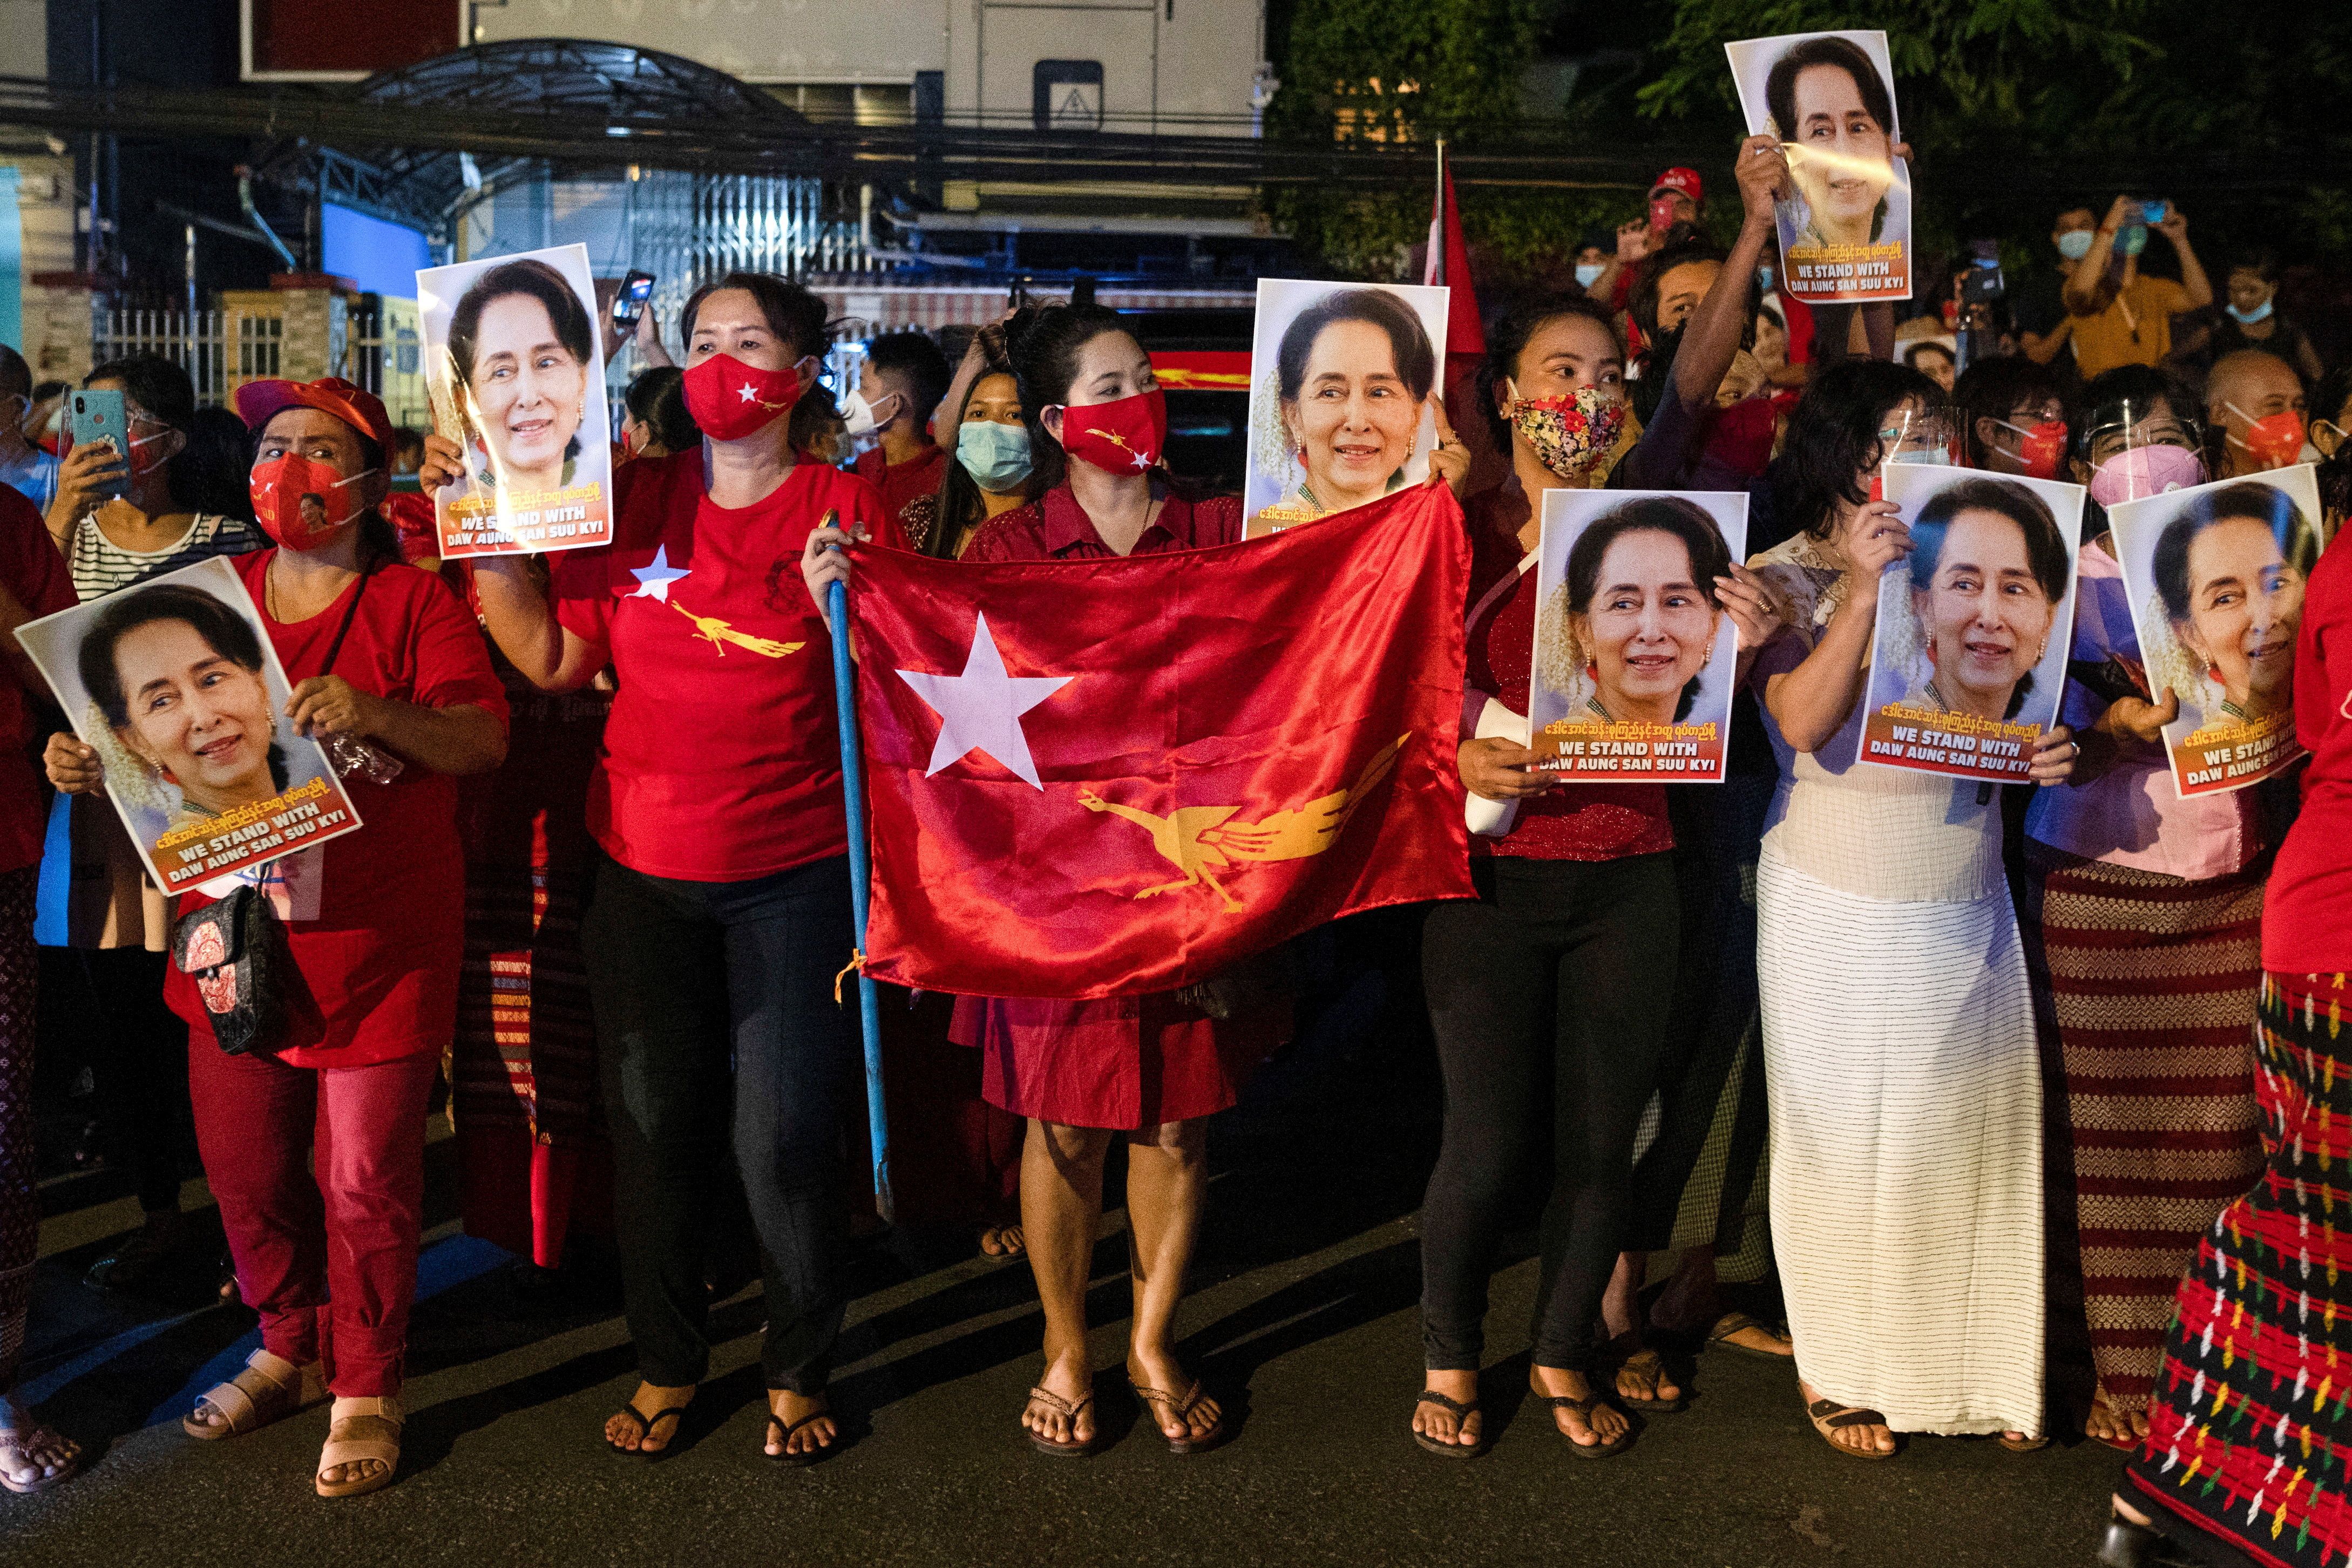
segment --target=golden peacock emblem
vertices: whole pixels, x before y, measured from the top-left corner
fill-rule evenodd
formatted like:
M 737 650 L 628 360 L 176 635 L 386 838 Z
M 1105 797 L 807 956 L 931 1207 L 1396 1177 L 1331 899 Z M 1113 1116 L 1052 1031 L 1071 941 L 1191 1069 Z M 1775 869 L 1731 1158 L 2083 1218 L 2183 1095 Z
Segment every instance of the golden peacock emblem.
M 723 658 L 728 644 L 731 643 L 768 658 L 780 658 L 796 652 L 804 644 L 801 643 L 786 643 L 740 632 L 726 620 L 698 615 L 674 599 L 664 601 L 695 624 L 695 636 L 709 642 Z
M 1180 879 L 1144 889 L 1132 896 L 1139 899 L 1196 886 L 1208 888 L 1232 911 L 1243 908 L 1241 902 L 1217 880 L 1216 872 L 1236 870 L 1242 864 L 1303 859 L 1323 852 L 1335 841 L 1366 796 L 1392 771 L 1410 732 L 1394 740 L 1371 758 L 1351 785 L 1300 807 L 1276 811 L 1255 822 L 1231 822 L 1240 806 L 1181 807 L 1165 817 L 1104 800 L 1089 787 L 1082 787 L 1077 799 L 1090 810 L 1110 813 L 1148 830 L 1156 852 L 1184 873 Z

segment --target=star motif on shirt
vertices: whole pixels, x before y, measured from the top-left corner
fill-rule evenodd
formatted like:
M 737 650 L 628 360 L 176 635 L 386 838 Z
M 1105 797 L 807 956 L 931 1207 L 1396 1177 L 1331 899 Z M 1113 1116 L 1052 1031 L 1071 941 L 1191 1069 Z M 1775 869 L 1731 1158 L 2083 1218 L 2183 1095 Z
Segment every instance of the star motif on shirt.
M 988 755 L 1034 789 L 1043 788 L 1020 721 L 1022 716 L 1048 698 L 1076 677 L 1010 677 L 984 615 L 977 615 L 974 632 L 962 673 L 959 676 L 899 669 L 900 677 L 940 716 L 941 725 L 925 775 L 932 777 L 975 751 Z
M 670 585 L 690 574 L 688 570 L 671 568 L 667 560 L 666 545 L 658 546 L 653 561 L 646 567 L 628 569 L 640 585 L 628 596 L 651 598 L 667 603 Z

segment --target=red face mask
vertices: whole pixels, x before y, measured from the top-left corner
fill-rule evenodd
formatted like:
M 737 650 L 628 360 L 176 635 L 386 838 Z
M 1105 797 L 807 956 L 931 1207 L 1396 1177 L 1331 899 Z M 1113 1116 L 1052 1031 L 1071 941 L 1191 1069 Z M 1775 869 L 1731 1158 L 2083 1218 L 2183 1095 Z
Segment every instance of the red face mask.
M 752 434 L 789 411 L 801 393 L 802 384 L 796 365 L 776 370 L 758 368 L 720 351 L 702 360 L 685 371 L 682 387 L 685 402 L 697 426 L 713 441 L 736 441 Z
M 2269 467 L 2282 467 L 2295 464 L 2306 437 L 2302 414 L 2289 410 L 2250 423 L 2242 443 L 2258 461 Z
M 1770 460 L 1777 423 L 1777 407 L 1770 398 L 1748 398 L 1715 412 L 1705 442 L 1706 450 L 1712 458 L 1745 479 L 1762 476 Z
M 249 492 L 257 521 L 267 534 L 285 549 L 299 552 L 315 549 L 361 513 L 362 507 L 343 491 L 375 471 L 372 469 L 346 478 L 331 467 L 292 453 L 255 465 L 249 478 Z
M 1158 388 L 1106 403 L 1063 408 L 1062 444 L 1068 455 L 1115 475 L 1128 476 L 1146 471 L 1160 461 L 1165 447 L 1168 423 L 1164 392 Z
M 2002 428 L 2011 432 L 2019 438 L 2016 459 L 2025 476 L 2045 480 L 2054 480 L 2059 476 L 2060 465 L 2067 444 L 2068 426 L 2062 421 L 2042 420 L 2031 427 L 2021 427 L 2006 421 L 1995 420 Z

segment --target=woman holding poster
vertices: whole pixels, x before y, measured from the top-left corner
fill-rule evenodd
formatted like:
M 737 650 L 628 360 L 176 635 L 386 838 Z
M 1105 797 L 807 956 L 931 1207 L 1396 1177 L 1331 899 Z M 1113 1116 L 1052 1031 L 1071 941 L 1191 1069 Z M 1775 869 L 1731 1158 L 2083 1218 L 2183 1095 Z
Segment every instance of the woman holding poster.
M 1769 236 L 1773 195 L 1787 172 L 1778 145 L 1756 136 L 1741 145 L 1737 172 L 1747 219 L 1728 261 L 1686 321 L 1669 390 L 1633 450 L 1609 469 L 1626 416 L 1623 350 L 1608 309 L 1578 294 L 1538 298 L 1496 323 L 1476 385 L 1498 448 L 1511 453 L 1513 477 L 1465 503 L 1474 553 L 1466 633 L 1471 654 L 1458 765 L 1471 800 L 1477 902 L 1439 905 L 1423 929 L 1423 970 L 1446 1089 L 1444 1138 L 1423 1206 L 1424 1388 L 1411 1427 L 1422 1448 L 1446 1458 L 1485 1453 L 1488 1437 L 1478 1399 L 1488 1281 L 1534 1115 L 1563 1117 L 1542 1262 L 1549 1293 L 1529 1384 L 1575 1455 L 1606 1458 L 1631 1443 L 1631 1422 L 1605 1389 L 1628 1409 L 1680 1410 L 1683 1392 L 1627 1315 L 1610 1323 L 1624 1339 L 1604 1346 L 1591 1332 L 1627 1238 L 1633 1136 L 1658 1075 L 1678 919 L 1664 788 L 1655 783 L 1566 783 L 1528 747 L 1543 512 L 1549 492 L 1613 483 L 1643 488 L 1679 486 L 1697 462 L 1702 421 L 1740 344 L 1749 278 Z M 1772 612 L 1757 586 L 1737 568 L 1711 586 L 1735 617 L 1768 633 Z M 1538 1108 L 1527 1097 L 1556 1070 L 1557 1083 L 1606 1082 Z M 1590 990 L 1591 1005 L 1567 1016 L 1563 998 Z
M 2342 1398 L 2317 1392 L 2340 1357 L 2352 1309 L 2352 1273 L 2342 1270 L 2342 1182 L 2352 1150 L 2352 1035 L 2341 1026 L 2352 987 L 2352 556 L 2338 543 L 2310 571 L 2298 636 L 2293 722 L 2312 759 L 2303 779 L 2303 810 L 2280 848 L 2263 913 L 2256 1082 L 2267 1167 L 2208 1228 L 2178 1291 L 2178 1313 L 2167 1335 L 2145 1442 L 2129 1463 L 2102 1557 L 2112 1563 L 2166 1562 L 2151 1526 L 2189 1548 L 2212 1541 L 2244 1547 L 2237 1560 L 2321 1568 L 2352 1552 L 2352 1517 L 2341 1465 L 2303 1461 L 2303 1445 L 2331 1458 L 2352 1442 L 2352 1419 Z
M 292 973 L 278 976 L 293 1036 L 271 1050 L 231 1056 L 215 1044 L 206 993 L 175 965 L 166 997 L 191 1026 L 189 1069 L 199 1144 L 246 1300 L 261 1313 L 263 1346 L 235 1378 L 205 1394 L 182 1425 L 200 1439 L 235 1437 L 332 1396 L 335 1409 L 313 1480 L 320 1497 L 353 1496 L 389 1485 L 399 1463 L 406 1322 L 415 1291 L 423 1203 L 423 1114 L 454 1020 L 463 901 L 454 777 L 495 768 L 504 754 L 506 703 L 470 616 L 437 578 L 396 567 L 395 545 L 380 513 L 391 427 L 378 399 L 345 382 L 260 381 L 238 389 L 238 411 L 258 436 L 251 488 L 261 526 L 278 544 L 236 563 L 292 686 L 288 710 L 297 735 L 325 740 L 349 760 L 345 785 L 363 829 L 293 858 L 323 857 L 280 913 Z M 104 782 L 97 749 L 61 734 L 48 743 L 48 775 L 59 789 L 88 792 Z M 240 640 L 214 627 L 226 657 L 197 656 L 191 685 L 236 685 Z M 191 618 L 142 623 L 188 659 L 205 632 Z M 240 729 L 233 760 L 250 773 L 268 774 L 257 737 Z M 182 919 L 212 901 L 200 887 L 184 894 Z M 131 660 L 137 630 L 116 643 L 117 669 Z M 304 500 L 318 501 L 323 520 L 305 520 Z
M 1773 135 L 1787 147 L 1793 193 L 1779 213 L 1780 238 L 1787 267 L 1786 287 L 1795 298 L 1815 304 L 1903 299 L 1909 297 L 1910 197 L 1888 72 L 1885 33 L 1840 31 L 1736 42 L 1727 46 L 1740 102 L 1750 130 Z
M 2261 965 L 2264 827 L 2254 790 L 2180 796 L 2161 740 L 2176 703 L 2152 697 L 2103 504 L 2126 500 L 2151 450 L 2199 478 L 2193 438 L 2173 413 L 2175 393 L 2158 371 L 2136 366 L 2106 372 L 2085 389 L 2074 473 L 2090 487 L 2095 507 L 2078 558 L 2078 601 L 2061 719 L 2083 738 L 2083 761 L 2066 788 L 2036 792 L 2025 820 L 2027 878 L 2021 905 L 2029 963 L 2053 1009 L 2044 1042 L 2062 1058 L 2046 1081 L 2063 1083 L 2084 1278 L 2084 1316 L 2097 1376 L 2085 1429 L 2090 1437 L 2127 1450 L 2142 1437 L 2162 1347 L 2155 1325 L 2168 1315 L 2183 1270 L 2220 1207 L 2244 1189 L 2260 1166 L 2252 1035 Z
M 833 978 L 851 955 L 851 900 L 835 712 L 824 621 L 790 578 L 806 538 L 829 517 L 898 548 L 903 538 L 870 483 L 796 455 L 791 417 L 814 386 L 824 344 L 825 306 L 805 287 L 766 274 L 735 273 L 700 287 L 684 307 L 686 404 L 704 439 L 688 450 L 622 466 L 614 547 L 559 557 L 543 590 L 531 561 L 503 554 L 478 560 L 473 576 L 485 625 L 515 668 L 542 691 L 577 692 L 610 665 L 617 683 L 585 809 L 597 850 L 581 929 L 614 1153 L 618 1245 L 640 1385 L 602 1429 L 613 1450 L 652 1459 L 670 1450 L 711 1358 L 704 1255 L 727 1183 L 713 1151 L 730 1148 L 760 1239 L 766 1295 L 764 1455 L 804 1466 L 834 1450 L 840 1434 L 824 1392 L 847 1299 L 840 1109 L 858 1069 L 853 1019 L 834 1003 Z M 427 486 L 457 476 L 462 454 L 435 435 L 421 476 Z
M 1656 497 L 1628 502 L 1584 529 L 1568 553 L 1563 581 L 1548 604 L 1549 636 L 1538 637 L 1545 685 L 1570 695 L 1570 722 L 1673 726 L 1687 718 L 1699 694 L 1700 675 L 1712 661 L 1725 613 L 1715 583 L 1732 575 L 1732 559 L 1717 523 L 1696 503 L 1682 497 Z
M 1916 371 L 1879 361 L 1848 361 L 1822 372 L 1795 412 L 1790 449 L 1848 454 L 1843 482 L 1798 535 L 1752 562 L 1791 603 L 1790 623 L 1759 657 L 1752 676 L 1781 771 L 1758 869 L 1759 968 L 1771 1135 L 1771 1221 L 1808 1416 L 1826 1443 L 1856 1458 L 1891 1458 L 1898 1431 L 1998 1434 L 2012 1448 L 2039 1447 L 2043 1408 L 2041 1098 L 2032 997 L 2001 863 L 2001 816 L 1989 786 L 1856 763 L 1881 576 L 1897 570 L 1914 545 L 1894 502 L 1869 500 L 1872 477 L 1905 428 L 1940 409 L 1940 392 Z M 2052 730 L 2032 746 L 2030 778 L 2054 785 L 2072 771 L 2076 747 L 2064 730 Z M 1968 1238 L 1959 1248 L 1921 1248 L 1928 1236 Z

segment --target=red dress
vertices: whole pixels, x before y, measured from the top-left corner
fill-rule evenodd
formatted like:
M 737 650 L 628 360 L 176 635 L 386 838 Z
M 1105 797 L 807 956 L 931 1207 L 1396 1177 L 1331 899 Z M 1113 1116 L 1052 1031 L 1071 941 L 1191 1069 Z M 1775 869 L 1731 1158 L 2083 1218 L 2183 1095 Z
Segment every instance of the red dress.
M 908 517 L 908 508 L 922 499 L 935 497 L 945 476 L 948 455 L 945 447 L 934 444 L 919 457 L 908 463 L 890 464 L 879 446 L 859 456 L 852 470 L 879 489 L 886 513 L 914 538 L 917 519 Z
M 1126 1131 L 1206 1116 L 1230 1107 L 1257 1064 L 1287 1036 L 1291 1020 L 1287 1003 L 1218 1021 L 1163 993 L 1080 1001 L 959 998 L 951 1038 L 983 1051 L 982 1092 L 989 1103 L 1021 1116 L 1060 1124 Z M 1112 552 L 1066 484 L 981 526 L 961 559 L 968 561 L 1111 558 Z M 1196 503 L 1170 494 L 1157 520 L 1144 531 L 1131 553 L 1145 554 L 1226 544 L 1241 538 L 1244 517 L 1239 497 L 1224 497 Z

